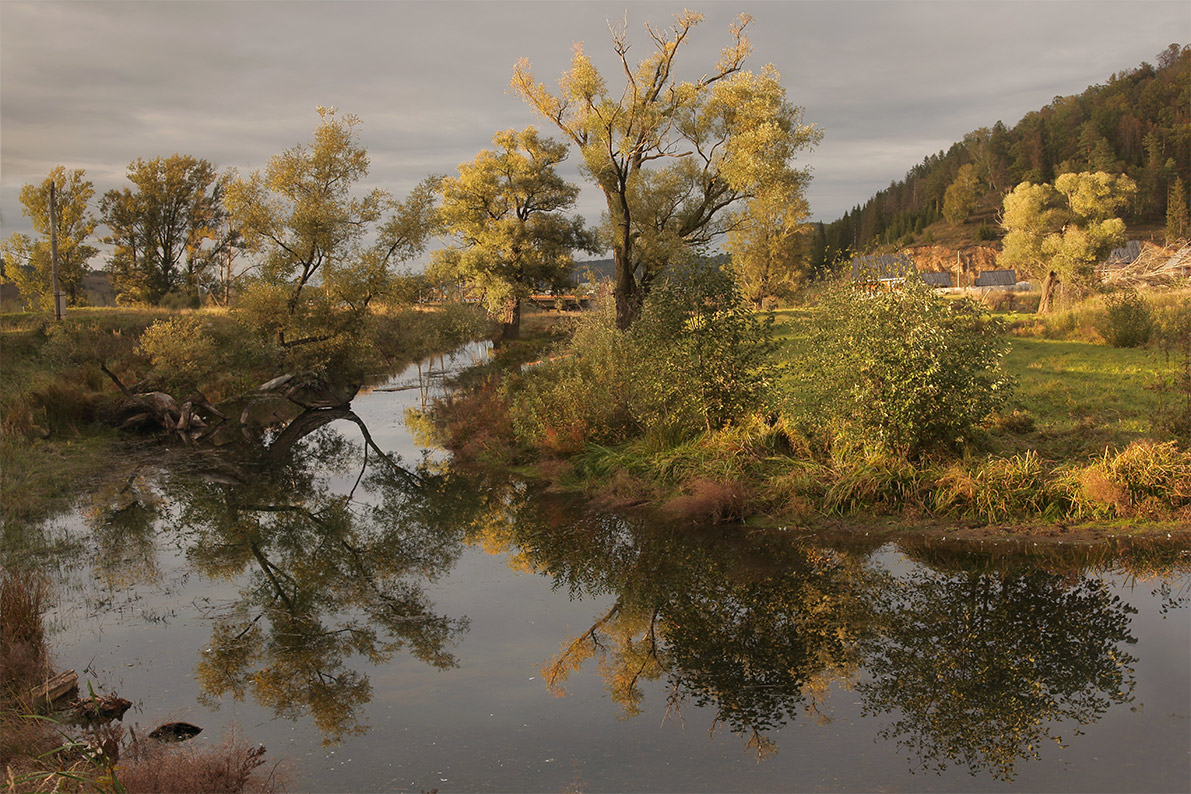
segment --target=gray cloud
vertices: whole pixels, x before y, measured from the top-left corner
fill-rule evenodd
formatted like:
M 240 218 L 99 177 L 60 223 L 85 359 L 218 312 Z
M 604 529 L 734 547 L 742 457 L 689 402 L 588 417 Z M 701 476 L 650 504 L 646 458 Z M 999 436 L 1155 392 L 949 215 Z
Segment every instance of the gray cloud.
M 99 193 L 121 184 L 129 161 L 181 151 L 244 171 L 263 167 L 269 156 L 308 138 L 316 120 L 314 105 L 333 105 L 360 116 L 373 167 L 369 182 L 401 195 L 430 172 L 448 173 L 489 143 L 493 131 L 542 123 L 507 87 L 513 66 L 520 56 L 532 59 L 538 78 L 553 86 L 578 40 L 614 82 L 617 71 L 608 43 L 607 21 L 628 15 L 635 57 L 649 54 L 643 22 L 665 25 L 681 4 L 633 2 L 117 2 L 0 2 L 0 216 L 5 232 L 29 230 L 16 197 L 22 184 L 41 179 L 56 164 L 85 168 Z M 1191 12 L 1183 0 L 1130 2 L 721 2 L 692 6 L 706 15 L 679 60 L 685 76 L 696 77 L 712 66 L 736 13 L 754 14 L 752 68 L 772 62 L 782 73 L 790 98 L 827 132 L 823 144 L 803 159 L 815 172 L 810 194 L 814 214 L 828 221 L 904 174 L 912 165 L 979 126 L 1016 122 L 1024 113 L 1141 62 L 1191 32 Z M 591 222 L 599 218 L 603 200 L 588 187 L 578 208 Z M 574 156 L 566 168 L 578 180 Z

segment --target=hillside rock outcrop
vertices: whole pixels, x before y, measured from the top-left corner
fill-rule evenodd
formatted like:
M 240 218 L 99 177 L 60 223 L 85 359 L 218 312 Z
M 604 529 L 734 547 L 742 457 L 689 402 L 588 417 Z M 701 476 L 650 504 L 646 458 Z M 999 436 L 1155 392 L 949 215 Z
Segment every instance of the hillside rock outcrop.
M 910 247 L 905 250 L 913 259 L 919 272 L 946 272 L 951 274 L 954 285 L 964 287 L 971 286 L 982 271 L 999 269 L 996 260 L 998 250 L 994 247 L 977 245 L 958 248 L 942 245 L 922 245 Z

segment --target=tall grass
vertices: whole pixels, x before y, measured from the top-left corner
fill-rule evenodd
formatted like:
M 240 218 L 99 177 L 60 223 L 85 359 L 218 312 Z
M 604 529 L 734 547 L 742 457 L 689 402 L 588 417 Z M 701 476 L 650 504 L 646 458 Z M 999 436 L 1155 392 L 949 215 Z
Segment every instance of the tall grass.
M 1157 518 L 1174 514 L 1191 520 L 1191 451 L 1181 450 L 1175 442 L 1158 443 L 1150 441 L 1140 441 L 1118 451 L 1105 450 L 1102 456 L 1085 466 L 1070 467 L 1063 473 L 1062 480 L 1071 498 L 1073 513 L 1078 516 Z
M 976 518 L 989 523 L 1002 523 L 1018 520 L 1057 517 L 1062 511 L 1062 498 L 1051 482 L 1037 452 L 1030 451 L 1003 459 L 995 457 L 981 462 L 961 461 L 944 468 L 935 479 L 933 490 L 933 506 L 936 513 Z
M 5 569 L 0 579 L 0 676 L 0 696 L 5 708 L 29 708 L 33 706 L 31 693 L 36 685 L 49 677 L 49 658 L 42 618 L 48 586 L 40 575 L 30 572 Z

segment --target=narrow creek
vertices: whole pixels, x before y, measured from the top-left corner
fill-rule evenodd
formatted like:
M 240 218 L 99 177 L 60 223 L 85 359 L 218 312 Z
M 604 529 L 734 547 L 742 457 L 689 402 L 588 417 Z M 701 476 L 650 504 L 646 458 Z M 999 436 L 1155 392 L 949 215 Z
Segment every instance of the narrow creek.
M 1158 540 L 1100 548 L 907 540 L 668 525 L 644 517 L 608 515 L 521 481 L 455 470 L 444 452 L 421 449 L 403 418 L 440 384 L 439 372 L 458 370 L 485 353 L 475 346 L 405 372 L 355 399 L 352 412 L 297 438 L 275 434 L 256 447 L 136 452 L 113 462 L 112 479 L 29 540 L 39 565 L 55 580 L 51 643 L 59 667 L 75 669 L 96 691 L 115 692 L 135 703 L 123 722 L 148 728 L 170 719 L 204 727 L 196 742 L 214 742 L 231 728 L 290 761 L 297 791 L 348 791 L 1191 791 L 1191 558 Z

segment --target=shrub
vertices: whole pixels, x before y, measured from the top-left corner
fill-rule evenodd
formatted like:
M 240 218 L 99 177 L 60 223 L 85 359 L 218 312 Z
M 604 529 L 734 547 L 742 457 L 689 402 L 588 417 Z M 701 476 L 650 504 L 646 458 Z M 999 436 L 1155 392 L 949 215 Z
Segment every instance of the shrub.
M 518 438 L 532 445 L 563 453 L 576 451 L 588 443 L 614 443 L 625 440 L 638 427 L 633 417 L 633 407 L 636 401 L 633 379 L 634 363 L 637 357 L 632 338 L 615 327 L 614 307 L 611 301 L 600 301 L 594 309 L 580 317 L 573 328 L 568 347 L 553 360 L 529 368 L 519 375 L 508 379 L 504 388 L 512 424 Z
M 795 405 L 809 423 L 828 425 L 837 440 L 912 458 L 933 452 L 957 450 L 974 437 L 981 421 L 1006 400 L 1013 382 L 1001 371 L 1001 360 L 1007 350 L 1001 321 L 988 316 L 969 300 L 949 300 L 934 294 L 930 287 L 913 278 L 900 289 L 870 294 L 846 284 L 836 286 L 825 298 L 812 342 L 797 363 Z
M 772 315 L 760 317 L 744 298 L 730 272 L 711 261 L 697 260 L 684 266 L 673 266 L 653 287 L 631 332 L 639 352 L 635 380 L 643 394 L 639 419 L 647 426 L 671 424 L 689 428 L 719 429 L 737 421 L 761 404 L 773 374 L 770 363 Z
M 1121 348 L 1139 347 L 1145 345 L 1149 340 L 1154 328 L 1154 320 L 1153 313 L 1147 301 L 1135 291 L 1122 291 L 1106 295 L 1104 299 L 1105 315 L 1097 325 L 1097 330 L 1111 346 Z
M 199 317 L 188 314 L 154 322 L 142 335 L 137 349 L 138 353 L 148 358 L 153 365 L 154 373 L 170 383 L 184 387 L 193 387 L 196 382 L 216 367 L 217 349 Z
M 508 380 L 505 390 L 518 439 L 563 454 L 576 451 L 588 443 L 619 443 L 644 430 L 652 437 L 676 444 L 696 432 L 717 430 L 742 421 L 762 403 L 771 377 L 770 320 L 759 317 L 740 295 L 730 274 L 713 263 L 701 262 L 675 269 L 654 286 L 635 325 L 626 333 L 615 328 L 613 308 L 608 300 L 579 319 L 569 339 L 554 360 L 530 368 Z

